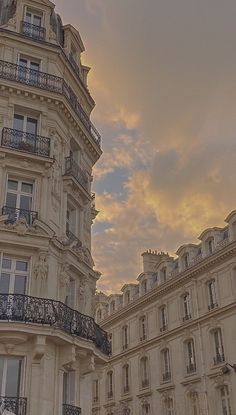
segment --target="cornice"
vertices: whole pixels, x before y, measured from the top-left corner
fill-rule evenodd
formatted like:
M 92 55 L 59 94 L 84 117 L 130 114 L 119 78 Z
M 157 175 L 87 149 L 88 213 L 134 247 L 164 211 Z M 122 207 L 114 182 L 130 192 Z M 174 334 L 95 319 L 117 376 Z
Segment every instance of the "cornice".
M 196 277 L 215 265 L 217 265 L 223 261 L 226 258 L 231 256 L 236 253 L 236 241 L 233 241 L 226 246 L 220 250 L 209 256 L 205 258 L 200 262 L 191 266 L 186 270 L 178 274 L 164 283 L 157 287 L 149 291 L 141 297 L 133 301 L 128 305 L 122 308 L 108 317 L 99 324 L 105 329 L 116 321 L 122 318 L 123 314 L 127 315 L 132 313 L 139 308 L 147 305 L 166 294 L 170 292 L 174 289 L 178 288 L 193 278 L 197 278 Z

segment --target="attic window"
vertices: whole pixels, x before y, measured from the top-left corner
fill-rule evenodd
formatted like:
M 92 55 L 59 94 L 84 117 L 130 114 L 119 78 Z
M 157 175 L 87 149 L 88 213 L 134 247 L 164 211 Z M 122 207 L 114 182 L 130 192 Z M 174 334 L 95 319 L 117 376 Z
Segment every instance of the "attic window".
M 35 10 L 27 7 L 24 14 L 24 18 L 22 22 L 22 33 L 27 36 L 38 40 L 44 40 L 45 38 L 45 29 L 43 26 L 43 13 L 39 10 Z

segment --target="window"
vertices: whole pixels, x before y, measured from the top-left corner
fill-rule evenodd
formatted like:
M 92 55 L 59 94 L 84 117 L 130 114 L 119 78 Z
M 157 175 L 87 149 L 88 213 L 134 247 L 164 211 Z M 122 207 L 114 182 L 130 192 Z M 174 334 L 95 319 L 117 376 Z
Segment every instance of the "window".
M 199 397 L 197 392 L 192 392 L 189 397 L 190 403 L 190 410 L 191 410 L 190 414 L 193 415 L 199 415 Z
M 209 239 L 207 242 L 207 246 L 208 254 L 212 255 L 211 254 L 214 252 L 214 242 L 213 238 Z
M 9 214 L 9 220 L 13 222 L 20 218 L 24 218 L 28 224 L 31 224 L 33 220 L 33 215 L 31 215 L 32 206 L 33 202 L 33 183 L 25 181 L 10 179 L 8 179 L 7 186 L 6 202 L 5 203 L 4 214 Z
M 66 404 L 75 406 L 76 386 L 76 372 L 74 371 L 67 371 L 69 372 L 64 372 L 63 377 L 63 403 Z
M 150 404 L 148 402 L 144 402 L 142 405 L 142 415 L 149 415 L 150 413 Z
M 127 291 L 125 296 L 126 300 L 126 304 L 129 304 L 130 302 L 130 291 Z
M 112 398 L 113 396 L 113 373 L 114 372 L 110 371 L 107 373 L 107 377 L 108 393 L 108 398 Z
M 126 324 L 122 329 L 122 338 L 123 350 L 127 349 L 128 347 L 128 327 Z
M 76 284 L 75 280 L 71 279 L 70 278 L 66 297 L 65 301 L 65 304 L 69 307 L 73 309 L 75 308 L 75 298 L 76 288 Z
M 110 311 L 111 313 L 115 312 L 115 301 L 113 300 L 110 305 Z
M 42 15 L 39 14 L 32 11 L 32 12 L 27 9 L 25 16 L 25 22 L 26 22 L 32 25 L 36 26 L 41 27 L 42 23 Z
M 168 347 L 167 349 L 164 349 L 161 353 L 162 357 L 162 361 L 163 373 L 162 378 L 163 382 L 167 382 L 171 380 L 171 374 L 170 359 L 170 355 Z
M 191 319 L 191 310 L 190 299 L 190 295 L 189 293 L 185 293 L 182 298 L 183 314 L 183 321 L 187 321 L 187 320 Z
M 195 354 L 194 341 L 191 339 L 185 343 L 186 355 L 186 361 L 187 367 L 186 365 L 187 373 L 190 374 L 196 371 L 196 363 Z
M 97 314 L 97 321 L 100 322 L 102 318 L 102 313 L 101 309 L 98 309 Z
M 0 286 L 0 294 L 25 294 L 28 275 L 28 270 L 29 266 L 27 261 L 23 259 L 15 259 L 7 256 L 3 256 L 1 265 Z
M 69 238 L 71 238 L 71 236 L 76 234 L 76 227 L 77 229 L 76 222 L 76 210 L 69 204 L 67 205 L 66 218 L 66 236 Z
M 140 341 L 142 341 L 146 340 L 147 336 L 146 329 L 146 316 L 142 316 L 139 321 L 140 331 Z
M 231 415 L 231 411 L 230 398 L 229 389 L 228 385 L 224 385 L 224 386 L 220 388 L 221 401 L 222 409 L 222 415 Z
M 223 345 L 222 332 L 220 328 L 219 328 L 213 331 L 213 333 L 214 352 L 215 352 L 214 360 L 214 364 L 216 365 L 224 362 L 225 360 L 224 349 Z
M 129 365 L 127 364 L 123 366 L 123 381 L 124 389 L 124 393 L 128 393 L 129 391 Z
M 145 294 L 147 293 L 147 280 L 144 280 L 142 283 L 142 293 Z
M 167 268 L 165 267 L 163 267 L 161 271 L 161 281 L 162 283 L 166 282 L 167 278 Z
M 171 397 L 167 397 L 165 401 L 165 415 L 174 415 L 174 405 L 173 398 Z
M 217 297 L 216 288 L 216 282 L 213 278 L 208 284 L 208 309 L 210 310 L 214 309 L 218 307 Z
M 97 378 L 95 381 L 94 379 L 93 386 L 93 400 L 94 404 L 96 402 L 98 402 L 99 398 L 99 382 Z
M 29 84 L 33 84 L 38 83 L 39 77 L 40 63 L 37 61 L 33 59 L 27 58 L 20 56 L 19 59 L 18 80 L 21 81 L 25 82 L 29 82 Z
M 43 13 L 40 11 L 33 10 L 30 8 L 26 8 L 23 22 L 22 23 L 22 33 L 27 36 L 40 40 L 44 40 L 45 38 L 45 30 L 43 27 Z
M 189 255 L 187 254 L 185 254 L 183 258 L 183 261 L 184 269 L 187 269 L 189 266 Z
M 113 343 L 112 341 L 113 337 L 111 332 L 108 336 L 108 341 L 109 339 L 111 349 L 111 353 L 112 353 L 112 349 Z
M 167 330 L 167 306 L 165 305 L 160 308 L 160 331 L 162 332 L 166 330 Z
M 13 129 L 26 133 L 30 134 L 35 136 L 37 134 L 38 126 L 38 119 L 31 116 L 14 113 L 13 125 Z
M 6 357 L 0 356 L 0 396 L 7 397 L 11 397 L 15 398 L 19 397 L 20 391 L 20 387 L 22 367 L 22 363 L 23 363 L 22 359 L 15 357 Z M 14 401 L 9 405 L 15 406 Z M 11 407 L 6 409 L 14 411 Z
M 142 388 L 148 387 L 149 386 L 149 382 L 148 365 L 148 359 L 145 355 L 145 357 L 142 357 L 140 362 L 141 376 L 141 384 Z

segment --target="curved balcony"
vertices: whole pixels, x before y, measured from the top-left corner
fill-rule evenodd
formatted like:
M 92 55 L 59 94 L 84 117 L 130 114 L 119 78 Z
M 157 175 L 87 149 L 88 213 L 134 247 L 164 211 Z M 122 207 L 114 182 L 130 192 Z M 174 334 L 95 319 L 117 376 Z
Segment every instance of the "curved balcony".
M 9 128 L 3 128 L 2 132 L 1 145 L 3 147 L 12 149 L 45 157 L 50 157 L 50 139 L 46 137 L 41 136 L 32 134 L 25 132 Z
M 31 86 L 45 90 L 49 92 L 57 93 L 63 95 L 68 102 L 71 107 L 80 119 L 82 123 L 91 136 L 95 143 L 100 147 L 101 143 L 101 137 L 87 115 L 82 108 L 76 95 L 73 91 L 71 87 L 67 84 L 63 78 L 53 75 L 28 68 L 8 62 L 0 60 L 0 78 L 3 79 L 12 81 Z
M 52 326 L 71 335 L 80 337 L 84 339 L 92 341 L 103 353 L 109 355 L 111 351 L 110 344 L 107 337 L 107 333 L 96 324 L 93 318 L 70 308 L 64 304 L 58 301 L 50 299 L 34 297 L 18 294 L 0 294 L 0 320 L 5 321 L 31 323 Z
M 88 178 L 85 172 L 84 171 L 77 163 L 73 158 L 74 157 L 66 157 L 65 160 L 65 175 L 68 176 L 73 176 L 84 189 L 88 192 Z
M 0 396 L 0 413 L 4 415 L 5 414 L 24 415 L 26 415 L 27 405 L 27 400 L 26 398 L 16 397 L 12 397 Z
M 81 415 L 81 408 L 74 406 L 66 404 L 63 404 L 63 415 Z

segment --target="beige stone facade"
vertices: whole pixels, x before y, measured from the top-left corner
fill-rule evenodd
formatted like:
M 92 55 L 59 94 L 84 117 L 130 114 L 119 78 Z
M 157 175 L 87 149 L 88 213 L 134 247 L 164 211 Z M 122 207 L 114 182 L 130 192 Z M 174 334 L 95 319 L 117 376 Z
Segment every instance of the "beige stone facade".
M 236 210 L 226 218 L 226 228 L 214 228 L 205 230 L 199 237 L 200 244 L 188 244 L 178 248 L 175 259 L 167 254 L 148 251 L 143 254 L 143 272 L 138 276 L 136 284 L 128 284 L 123 287 L 121 294 L 107 296 L 102 293 L 97 294 L 96 319 L 110 335 L 112 342 L 112 356 L 105 370 L 94 375 L 93 415 L 110 415 L 119 413 L 137 415 L 236 415 L 236 370 L 233 366 L 236 362 Z
M 94 295 L 100 274 L 94 270 L 94 264 L 91 252 L 91 224 L 97 213 L 94 196 L 91 192 L 92 170 L 101 153 L 100 136 L 89 119 L 94 103 L 87 86 L 88 68 L 82 65 L 80 57 L 84 49 L 79 33 L 70 25 L 63 26 L 60 17 L 54 12 L 54 4 L 48 0 L 0 0 L 0 181 L 0 267 L 0 413 L 7 415 L 90 415 L 92 398 L 91 373 L 107 361 L 109 346 L 106 335 L 94 322 Z

